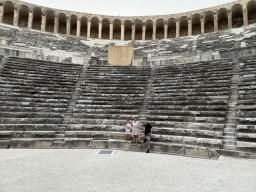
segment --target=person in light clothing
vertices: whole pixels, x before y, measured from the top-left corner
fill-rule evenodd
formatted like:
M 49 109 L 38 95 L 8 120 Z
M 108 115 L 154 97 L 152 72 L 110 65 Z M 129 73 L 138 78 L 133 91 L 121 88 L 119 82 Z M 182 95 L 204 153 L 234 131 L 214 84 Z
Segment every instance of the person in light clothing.
M 137 118 L 138 117 L 134 117 L 134 119 L 132 123 L 132 135 L 134 140 L 136 144 L 138 143 L 139 131 L 139 122 Z
M 126 129 L 125 136 L 126 134 L 126 140 L 129 140 L 130 142 L 131 134 L 131 124 L 129 120 L 127 120 L 125 124 L 124 122 L 124 125 Z

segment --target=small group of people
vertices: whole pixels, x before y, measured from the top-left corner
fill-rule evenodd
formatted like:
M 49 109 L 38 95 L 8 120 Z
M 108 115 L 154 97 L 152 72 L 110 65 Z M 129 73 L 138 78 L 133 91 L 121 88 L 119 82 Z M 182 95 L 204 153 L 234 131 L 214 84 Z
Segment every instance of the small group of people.
M 138 117 L 134 117 L 133 121 L 131 123 L 128 119 L 124 124 L 124 126 L 126 130 L 125 132 L 126 136 L 126 140 L 131 140 L 131 136 L 132 136 L 135 143 L 137 144 L 139 139 L 143 139 L 143 143 L 146 143 L 147 141 L 147 149 L 146 153 L 149 153 L 150 147 L 150 135 L 151 135 L 153 131 L 153 127 L 148 123 L 146 119 L 145 118 L 144 123 L 145 129 L 144 134 L 141 134 L 139 128 L 139 122 L 137 118 Z

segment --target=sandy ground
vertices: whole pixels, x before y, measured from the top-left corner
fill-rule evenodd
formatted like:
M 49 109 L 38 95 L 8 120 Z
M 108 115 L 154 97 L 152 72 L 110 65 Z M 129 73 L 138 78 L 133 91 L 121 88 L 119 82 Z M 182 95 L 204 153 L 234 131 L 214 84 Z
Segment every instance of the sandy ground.
M 94 155 L 99 150 L 0 150 L 0 192 L 59 192 L 106 191 L 117 192 L 136 191 L 140 192 L 153 191 L 168 191 L 177 192 L 181 191 L 192 192 L 218 192 L 227 191 L 233 192 L 237 191 L 246 192 L 252 192 L 256 191 L 256 160 L 246 159 L 238 159 L 227 157 L 221 157 L 218 161 L 151 153 L 150 154 L 121 151 L 116 151 L 115 155 Z

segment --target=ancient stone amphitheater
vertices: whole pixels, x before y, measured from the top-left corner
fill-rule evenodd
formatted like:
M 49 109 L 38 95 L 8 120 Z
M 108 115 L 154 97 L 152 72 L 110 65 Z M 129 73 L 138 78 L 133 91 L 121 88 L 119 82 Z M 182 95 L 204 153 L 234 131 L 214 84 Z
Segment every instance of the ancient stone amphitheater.
M 71 12 L 43 7 L 15 0 L 0 0 L 0 59 L 0 148 L 105 148 L 144 151 L 145 146 L 125 140 L 123 122 L 135 115 L 141 120 L 146 117 L 154 127 L 151 148 L 153 152 L 190 156 L 213 159 L 223 155 L 256 158 L 256 77 L 256 0 L 239 0 L 231 3 L 196 11 L 172 15 L 120 17 Z M 108 45 L 130 45 L 134 48 L 132 66 L 116 66 L 108 64 Z

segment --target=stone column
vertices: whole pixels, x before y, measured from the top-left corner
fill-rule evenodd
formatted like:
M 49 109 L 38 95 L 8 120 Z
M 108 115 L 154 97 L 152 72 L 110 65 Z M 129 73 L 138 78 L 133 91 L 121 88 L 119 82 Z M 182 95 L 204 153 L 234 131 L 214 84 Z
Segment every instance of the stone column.
M 217 12 L 214 12 L 214 32 L 217 32 L 218 30 L 218 16 Z
M 176 20 L 176 38 L 178 38 L 179 37 L 179 33 L 180 29 L 179 20 Z
M 204 34 L 204 16 L 201 15 L 201 34 Z
M 70 35 L 70 25 L 71 27 L 70 22 L 70 17 L 67 17 L 66 20 L 66 34 L 69 35 Z
M 101 39 L 102 37 L 102 21 L 100 19 L 98 26 L 98 38 Z
M 243 9 L 243 18 L 244 26 L 247 26 L 248 24 L 248 13 L 246 5 Z
M 135 40 L 135 23 L 132 23 L 132 40 Z
M 143 22 L 142 29 L 142 40 L 145 40 L 146 30 L 146 24 L 147 23 Z
M 29 27 L 31 30 L 33 23 L 33 11 L 29 11 L 28 25 L 28 29 Z
M 124 40 L 125 31 L 124 24 L 121 24 L 121 40 Z
M 188 36 L 191 36 L 192 34 L 192 19 L 190 18 L 188 18 Z
M 231 29 L 232 27 L 232 11 L 230 10 L 228 10 L 228 29 Z
M 55 16 L 54 19 L 54 33 L 58 33 L 59 21 L 59 20 L 58 16 Z
M 164 39 L 167 39 L 167 34 L 168 24 L 169 23 L 165 22 L 164 27 Z
M 46 31 L 46 16 L 43 12 L 41 20 L 41 31 Z
M 88 21 L 87 24 L 87 37 L 90 38 L 90 31 L 91 25 L 91 21 Z
M 77 21 L 77 31 L 76 36 L 80 36 L 81 32 L 81 20 L 78 16 Z
M 109 39 L 112 40 L 113 38 L 113 22 L 110 22 L 110 26 Z
M 2 3 L 0 6 L 0 23 L 3 23 L 3 20 L 4 8 Z
M 152 40 L 155 40 L 156 38 L 156 22 L 153 22 L 153 29 Z
M 19 12 L 17 8 L 14 8 L 14 13 L 13 24 L 14 26 L 18 26 L 18 18 Z

